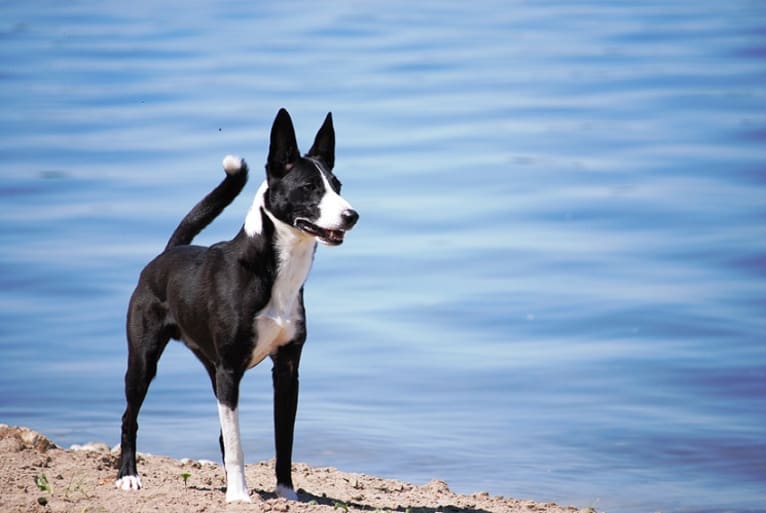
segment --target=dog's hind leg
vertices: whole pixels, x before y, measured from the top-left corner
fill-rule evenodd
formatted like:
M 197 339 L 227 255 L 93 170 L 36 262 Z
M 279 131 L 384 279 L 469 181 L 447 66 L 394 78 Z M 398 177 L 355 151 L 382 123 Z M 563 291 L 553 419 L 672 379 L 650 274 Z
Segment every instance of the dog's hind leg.
M 137 418 L 142 404 L 145 398 L 150 383 L 156 374 L 158 361 L 170 338 L 157 319 L 147 319 L 142 316 L 137 322 L 130 322 L 136 318 L 131 304 L 131 310 L 129 314 L 127 331 L 128 339 L 128 366 L 125 378 L 125 393 L 127 404 L 122 420 L 121 449 L 120 466 L 115 486 L 124 490 L 136 490 L 141 488 L 141 482 L 137 472 L 136 463 L 136 438 L 138 427 Z
M 238 371 L 219 367 L 216 371 L 215 384 L 221 428 L 222 453 L 223 453 L 227 484 L 226 497 L 226 502 L 252 502 L 248 491 L 244 471 L 244 455 L 241 444 L 238 409 L 239 384 L 244 371 Z
M 298 500 L 291 477 L 291 468 L 295 418 L 296 418 L 299 386 L 298 369 L 302 347 L 302 343 L 294 342 L 280 348 L 273 358 L 274 365 L 272 372 L 274 391 L 274 416 L 275 428 L 277 496 L 293 500 Z
M 209 375 L 214 393 L 217 398 L 216 377 L 216 370 L 214 365 L 207 360 L 204 354 L 193 348 L 191 349 L 202 363 Z M 221 428 L 219 432 L 219 443 L 222 460 L 225 466 L 225 454 L 226 454 L 224 442 L 223 429 Z

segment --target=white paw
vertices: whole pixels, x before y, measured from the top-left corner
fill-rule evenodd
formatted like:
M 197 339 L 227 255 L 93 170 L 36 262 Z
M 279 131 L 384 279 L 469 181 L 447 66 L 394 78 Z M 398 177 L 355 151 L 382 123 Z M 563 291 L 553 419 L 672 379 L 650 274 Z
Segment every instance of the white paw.
M 226 502 L 229 503 L 239 502 L 242 503 L 252 503 L 252 501 L 247 490 L 236 490 L 227 488 L 226 497 Z
M 228 175 L 232 175 L 238 173 L 244 166 L 244 161 L 242 158 L 232 155 L 227 155 L 223 160 L 223 166 L 225 171 Z
M 115 487 L 119 489 L 126 490 L 138 490 L 142 488 L 141 479 L 137 476 L 125 476 L 115 481 Z
M 276 488 L 275 493 L 278 497 L 293 501 L 298 501 L 298 496 L 296 492 L 292 489 L 284 485 L 278 484 Z
M 243 467 L 238 464 L 231 463 L 229 468 L 226 472 L 227 479 L 226 480 L 226 503 L 237 502 L 243 502 L 248 503 L 252 502 L 248 490 Z

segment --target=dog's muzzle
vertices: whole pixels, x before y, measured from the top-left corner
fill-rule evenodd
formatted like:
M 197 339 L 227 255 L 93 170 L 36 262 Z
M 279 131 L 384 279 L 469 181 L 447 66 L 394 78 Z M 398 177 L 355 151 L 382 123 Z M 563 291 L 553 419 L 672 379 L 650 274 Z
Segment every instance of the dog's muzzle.
M 341 214 L 341 223 L 337 228 L 329 229 L 320 227 L 304 218 L 299 218 L 295 220 L 295 227 L 315 237 L 324 244 L 332 246 L 336 246 L 343 243 L 346 231 L 350 230 L 357 223 L 359 216 L 358 212 L 352 209 L 346 209 Z

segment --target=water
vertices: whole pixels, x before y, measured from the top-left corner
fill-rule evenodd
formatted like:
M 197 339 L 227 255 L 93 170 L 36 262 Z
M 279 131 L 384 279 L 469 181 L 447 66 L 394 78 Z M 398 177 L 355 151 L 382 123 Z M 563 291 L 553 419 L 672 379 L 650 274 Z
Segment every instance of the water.
M 118 442 L 125 358 L 124 311 L 139 271 L 162 247 L 181 216 L 221 178 L 220 160 L 227 152 L 245 155 L 256 174 L 243 195 L 197 240 L 205 244 L 234 236 L 255 193 L 271 120 L 281 105 L 291 110 L 304 151 L 328 110 L 333 110 L 338 141 L 336 169 L 348 198 L 361 213 L 360 223 L 341 248 L 320 248 L 306 293 L 310 335 L 303 362 L 295 460 L 423 483 L 439 477 L 461 492 L 479 491 L 621 512 L 766 511 L 766 10 L 761 2 L 424 2 L 310 3 L 138 2 L 3 2 L 0 13 L 0 422 L 32 426 L 64 445 L 92 440 Z M 142 413 L 139 450 L 217 460 L 217 415 L 207 376 L 188 351 L 174 343 L 166 352 Z M 273 457 L 269 368 L 263 364 L 245 377 L 241 409 L 247 461 Z

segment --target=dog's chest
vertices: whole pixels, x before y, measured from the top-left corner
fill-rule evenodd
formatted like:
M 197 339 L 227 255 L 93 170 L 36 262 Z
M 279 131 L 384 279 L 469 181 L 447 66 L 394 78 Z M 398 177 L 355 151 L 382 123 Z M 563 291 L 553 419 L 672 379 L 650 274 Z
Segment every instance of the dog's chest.
M 280 256 L 277 277 L 272 288 L 271 297 L 266 306 L 256 314 L 253 323 L 255 342 L 249 367 L 255 366 L 268 356 L 275 353 L 278 348 L 294 340 L 299 331 L 303 329 L 304 319 L 300 296 L 300 292 L 310 270 L 313 259 L 315 245 L 314 241 L 293 241 L 293 244 L 286 244 L 279 249 Z

